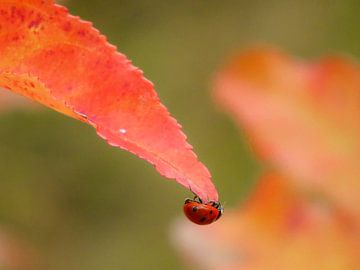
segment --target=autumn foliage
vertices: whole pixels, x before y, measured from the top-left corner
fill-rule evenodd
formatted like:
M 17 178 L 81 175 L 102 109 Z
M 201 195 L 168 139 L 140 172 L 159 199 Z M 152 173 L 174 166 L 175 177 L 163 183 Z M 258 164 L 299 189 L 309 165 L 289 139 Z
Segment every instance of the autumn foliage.
M 226 209 L 224 217 L 209 227 L 198 227 L 187 221 L 179 221 L 173 233 L 175 242 L 190 265 L 213 270 L 276 270 L 287 269 L 360 270 L 360 181 L 360 66 L 350 58 L 335 56 L 313 61 L 299 60 L 269 47 L 257 47 L 233 56 L 216 74 L 214 85 L 214 100 L 246 134 L 249 141 L 264 169 L 253 192 L 246 203 L 233 210 Z M 173 179 L 199 196 L 203 201 L 218 200 L 218 194 L 207 169 L 197 158 L 179 125 L 160 101 L 152 83 L 145 78 L 142 71 L 135 66 L 89 23 L 69 14 L 66 8 L 57 5 L 51 0 L 8 0 L 0 2 L 0 87 L 19 94 L 94 127 L 98 135 L 111 145 L 128 151 L 153 164 L 161 175 Z M 33 250 L 8 234 L 1 234 L 0 239 L 0 266 L 30 269 L 33 264 Z M 0 106 L 10 104 L 11 98 L 0 98 Z M 17 265 L 24 261 L 27 266 Z
M 1 28 L 0 43 L 0 86 L 30 98 L 69 116 L 94 126 L 99 136 L 105 139 L 109 144 L 131 152 L 153 164 L 162 175 L 174 179 L 197 194 L 205 201 L 218 199 L 217 191 L 212 183 L 210 174 L 205 166 L 198 161 L 179 125 L 160 102 L 152 83 L 143 77 L 142 71 L 132 65 L 130 61 L 113 46 L 89 23 L 68 14 L 66 8 L 54 4 L 52 0 L 13 0 L 0 3 L 0 24 Z
M 227 211 L 225 218 L 209 228 L 201 230 L 186 222 L 178 224 L 175 231 L 175 240 L 182 253 L 203 269 L 216 269 L 227 270 L 294 269 L 354 270 L 360 268 L 360 210 L 359 206 L 360 146 L 360 66 L 349 59 L 334 57 L 325 58 L 311 63 L 292 58 L 277 50 L 265 47 L 251 49 L 233 57 L 217 74 L 215 85 L 215 99 L 222 107 L 248 135 L 248 139 L 259 157 L 269 169 L 265 170 L 249 200 L 238 209 Z

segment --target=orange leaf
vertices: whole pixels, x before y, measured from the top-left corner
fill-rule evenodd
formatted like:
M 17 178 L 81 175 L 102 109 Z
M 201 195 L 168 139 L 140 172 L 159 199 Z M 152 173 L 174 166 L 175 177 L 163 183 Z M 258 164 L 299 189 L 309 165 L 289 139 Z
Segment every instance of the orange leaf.
M 313 63 L 306 63 L 289 57 L 275 50 L 267 48 L 258 48 L 243 53 L 233 58 L 219 74 L 216 83 L 216 98 L 223 107 L 232 114 L 239 125 L 244 127 L 257 152 L 262 158 L 276 166 L 281 171 L 289 175 L 300 183 L 305 182 L 311 186 L 323 191 L 343 206 L 347 207 L 353 214 L 359 215 L 360 195 L 360 165 L 360 67 L 355 63 L 339 57 L 326 58 Z
M 160 102 L 151 82 L 144 78 L 141 70 L 133 66 L 125 56 L 117 52 L 115 47 L 108 44 L 105 37 L 92 27 L 91 23 L 82 21 L 77 17 L 69 15 L 66 8 L 56 5 L 50 0 L 9 0 L 0 2 L 0 24 L 1 28 L 0 43 L 0 86 L 28 97 L 65 114 L 90 124 L 96 128 L 98 135 L 107 140 L 109 144 L 127 150 L 152 163 L 161 174 L 169 178 L 175 178 L 179 183 L 193 191 L 205 200 L 218 200 L 217 192 L 211 181 L 210 174 L 204 165 L 198 161 L 179 126 Z
M 239 209 L 228 211 L 224 217 L 216 223 L 205 228 L 196 226 L 187 221 L 179 221 L 176 225 L 173 232 L 175 244 L 192 265 L 197 264 L 199 269 L 224 270 L 259 270 L 268 269 L 272 270 L 281 269 L 304 270 L 334 270 L 340 269 L 355 270 L 360 268 L 360 235 L 340 212 L 321 202 L 305 200 L 304 196 L 293 189 L 289 180 L 272 173 L 263 176 L 255 193 L 245 205 Z

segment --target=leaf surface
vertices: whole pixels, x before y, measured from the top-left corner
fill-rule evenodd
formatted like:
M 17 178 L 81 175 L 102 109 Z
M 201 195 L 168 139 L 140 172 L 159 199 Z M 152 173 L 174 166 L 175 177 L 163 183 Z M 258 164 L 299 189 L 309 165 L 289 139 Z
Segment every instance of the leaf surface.
M 82 21 L 77 17 L 69 15 L 66 8 L 56 5 L 50 0 L 8 0 L 0 2 L 0 86 L 30 98 L 67 115 L 87 123 L 95 127 L 99 136 L 107 140 L 109 144 L 127 150 L 146 160 L 155 166 L 159 173 L 169 178 L 173 178 L 205 200 L 218 200 L 218 194 L 211 180 L 210 174 L 205 166 L 198 161 L 179 125 L 169 114 L 165 107 L 161 104 L 151 82 L 143 77 L 142 71 L 132 65 L 130 61 L 113 46 L 108 44 L 105 37 L 92 27 L 91 23 Z

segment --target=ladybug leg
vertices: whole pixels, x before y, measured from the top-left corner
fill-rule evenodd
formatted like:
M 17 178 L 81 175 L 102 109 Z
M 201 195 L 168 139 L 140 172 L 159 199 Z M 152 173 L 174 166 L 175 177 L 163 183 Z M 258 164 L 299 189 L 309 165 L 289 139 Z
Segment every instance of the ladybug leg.
M 190 184 L 188 187 L 188 188 L 194 195 L 194 201 L 196 197 L 198 197 L 194 191 L 193 192 Z
M 215 201 L 210 201 L 210 205 L 216 208 L 219 208 L 220 207 L 220 203 Z
M 186 204 L 192 202 L 193 200 L 189 198 L 186 198 L 184 203 Z
M 203 203 L 201 199 L 200 200 L 200 196 L 199 198 L 196 194 L 194 197 L 194 201 L 196 201 L 202 204 Z

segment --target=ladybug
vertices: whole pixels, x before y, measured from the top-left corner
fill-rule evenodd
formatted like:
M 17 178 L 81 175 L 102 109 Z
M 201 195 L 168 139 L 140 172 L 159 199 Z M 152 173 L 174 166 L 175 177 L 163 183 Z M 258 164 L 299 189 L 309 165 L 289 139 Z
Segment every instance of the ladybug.
M 194 199 L 186 199 L 183 208 L 185 214 L 189 220 L 199 225 L 207 225 L 212 223 L 220 218 L 223 213 L 223 207 L 219 202 L 215 201 L 210 201 L 204 204 L 201 199 L 197 196 L 195 196 Z

